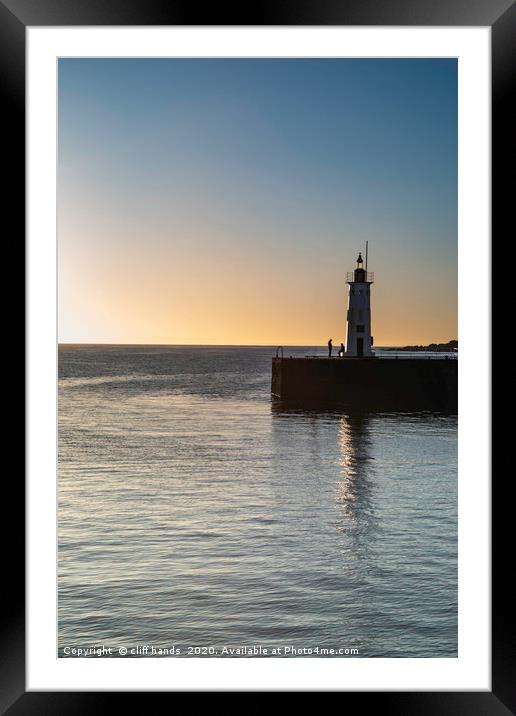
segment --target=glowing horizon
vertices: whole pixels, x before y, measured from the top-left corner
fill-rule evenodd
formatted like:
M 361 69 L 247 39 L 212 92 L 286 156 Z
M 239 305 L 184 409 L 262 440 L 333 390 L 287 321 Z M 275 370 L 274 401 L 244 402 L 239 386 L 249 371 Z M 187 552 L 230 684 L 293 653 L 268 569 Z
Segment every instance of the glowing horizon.
M 448 342 L 457 336 L 457 60 L 166 60 L 60 59 L 59 64 L 59 170 L 58 203 L 59 343 L 308 346 L 345 342 L 347 298 L 346 271 L 352 270 L 358 253 L 369 240 L 369 270 L 376 272 L 372 292 L 372 330 L 377 347 Z

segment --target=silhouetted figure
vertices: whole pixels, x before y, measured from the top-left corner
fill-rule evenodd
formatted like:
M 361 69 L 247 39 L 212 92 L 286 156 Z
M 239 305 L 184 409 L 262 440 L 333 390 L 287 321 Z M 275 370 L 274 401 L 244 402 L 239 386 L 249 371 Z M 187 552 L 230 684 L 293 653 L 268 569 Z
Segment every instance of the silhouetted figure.
M 333 349 L 332 343 L 332 339 L 330 338 L 328 342 L 329 359 L 332 355 L 332 347 Z
M 338 352 L 339 357 L 343 357 L 345 352 L 344 344 L 342 342 L 340 345 L 339 354 Z

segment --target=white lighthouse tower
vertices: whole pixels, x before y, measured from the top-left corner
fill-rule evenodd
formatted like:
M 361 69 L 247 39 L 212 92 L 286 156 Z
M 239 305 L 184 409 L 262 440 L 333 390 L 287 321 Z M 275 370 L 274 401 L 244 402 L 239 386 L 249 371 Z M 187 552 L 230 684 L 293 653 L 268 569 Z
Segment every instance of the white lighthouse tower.
M 349 293 L 347 317 L 347 330 L 346 357 L 374 357 L 372 349 L 370 295 L 370 288 L 374 280 L 374 274 L 364 269 L 361 253 L 359 253 L 355 270 L 347 273 L 347 282 L 349 286 Z

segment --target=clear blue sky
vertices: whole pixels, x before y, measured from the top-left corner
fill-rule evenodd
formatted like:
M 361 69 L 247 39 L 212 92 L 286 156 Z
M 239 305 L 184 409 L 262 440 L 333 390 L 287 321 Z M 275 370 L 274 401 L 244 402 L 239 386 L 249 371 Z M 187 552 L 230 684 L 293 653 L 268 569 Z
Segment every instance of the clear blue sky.
M 59 332 L 61 341 L 260 343 L 314 343 L 345 336 L 345 274 L 368 239 L 370 243 L 370 268 L 377 275 L 373 293 L 373 330 L 377 344 L 442 341 L 456 338 L 457 242 L 457 60 L 292 60 L 64 59 L 59 61 Z

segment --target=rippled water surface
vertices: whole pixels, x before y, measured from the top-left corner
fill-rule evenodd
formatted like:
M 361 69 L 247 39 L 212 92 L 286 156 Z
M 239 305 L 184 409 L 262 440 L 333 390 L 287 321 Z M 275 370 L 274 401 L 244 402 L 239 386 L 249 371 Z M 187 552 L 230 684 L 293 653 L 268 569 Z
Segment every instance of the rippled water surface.
M 270 401 L 271 348 L 120 346 L 61 346 L 59 352 L 59 651 L 64 656 L 66 648 L 151 646 L 180 649 L 180 656 L 188 656 L 188 647 L 235 648 L 243 646 L 358 649 L 358 657 L 452 657 L 457 655 L 457 417 L 423 414 L 350 415 L 343 412 L 288 411 L 274 408 Z M 317 349 L 285 349 L 291 355 L 315 354 Z

